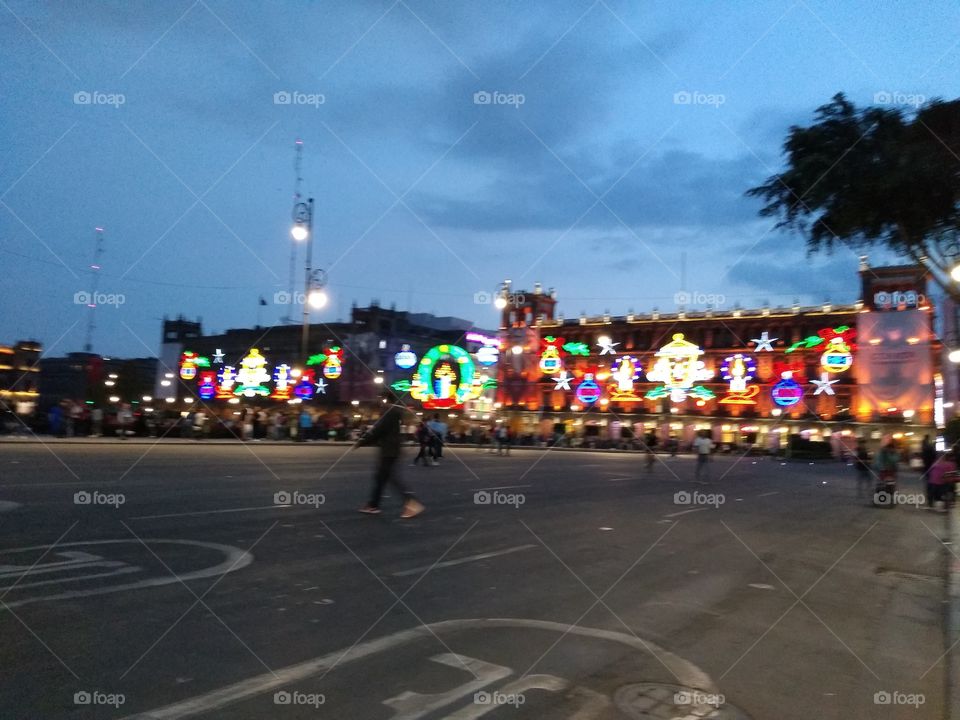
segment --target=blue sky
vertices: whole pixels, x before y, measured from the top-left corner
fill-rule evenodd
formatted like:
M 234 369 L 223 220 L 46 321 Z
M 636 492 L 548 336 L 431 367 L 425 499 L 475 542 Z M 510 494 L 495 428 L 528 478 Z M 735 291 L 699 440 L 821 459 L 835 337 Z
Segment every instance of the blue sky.
M 776 231 L 743 192 L 781 167 L 780 147 L 790 124 L 809 122 L 814 109 L 840 90 L 857 104 L 872 104 L 878 92 L 906 107 L 916 98 L 960 96 L 960 7 L 955 3 L 800 0 L 645 3 L 553 0 L 549 3 L 394 0 L 273 3 L 218 1 L 60 3 L 8 0 L 0 8 L 0 103 L 0 256 L 7 270 L 1 291 L 0 341 L 39 338 L 56 355 L 83 348 L 87 309 L 73 299 L 90 285 L 87 275 L 96 225 L 106 228 L 99 291 L 124 298 L 122 305 L 98 307 L 95 350 L 131 356 L 156 353 L 162 315 L 202 316 L 207 331 L 277 322 L 287 310 L 273 299 L 288 287 L 294 139 L 303 139 L 303 192 L 317 198 L 315 262 L 329 272 L 331 304 L 318 318 L 329 321 L 348 316 L 351 302 L 395 302 L 399 308 L 467 317 L 483 328 L 497 324 L 493 307 L 475 304 L 474 295 L 510 277 L 517 287 L 556 287 L 564 314 L 675 310 L 676 292 L 722 296 L 724 306 L 854 300 L 856 255 L 846 250 L 808 258 L 802 238 Z M 312 104 L 276 104 L 275 92 L 318 96 Z M 99 93 L 89 105 L 74 102 L 82 92 Z

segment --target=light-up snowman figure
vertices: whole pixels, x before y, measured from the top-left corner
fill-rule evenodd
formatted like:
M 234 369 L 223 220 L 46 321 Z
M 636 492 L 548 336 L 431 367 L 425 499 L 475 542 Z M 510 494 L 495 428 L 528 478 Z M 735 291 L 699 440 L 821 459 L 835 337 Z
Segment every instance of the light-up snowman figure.
M 673 340 L 661 348 L 655 355 L 657 360 L 646 376 L 651 380 L 662 383 L 661 387 L 655 388 L 646 394 L 647 398 L 654 399 L 669 395 L 671 401 L 679 403 L 691 396 L 701 399 L 710 399 L 716 396 L 706 387 L 695 385 L 698 382 L 710 379 L 714 374 L 699 357 L 704 353 L 698 346 L 685 340 L 682 333 L 673 334 Z

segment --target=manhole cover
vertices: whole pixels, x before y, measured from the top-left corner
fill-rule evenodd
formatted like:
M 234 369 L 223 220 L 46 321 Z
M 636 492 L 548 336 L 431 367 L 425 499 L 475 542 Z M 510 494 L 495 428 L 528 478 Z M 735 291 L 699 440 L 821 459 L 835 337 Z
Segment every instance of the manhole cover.
M 707 693 L 701 690 L 683 686 L 658 683 L 638 683 L 621 687 L 614 695 L 615 705 L 626 715 L 637 720 L 750 720 L 742 710 L 726 703 L 723 694 Z

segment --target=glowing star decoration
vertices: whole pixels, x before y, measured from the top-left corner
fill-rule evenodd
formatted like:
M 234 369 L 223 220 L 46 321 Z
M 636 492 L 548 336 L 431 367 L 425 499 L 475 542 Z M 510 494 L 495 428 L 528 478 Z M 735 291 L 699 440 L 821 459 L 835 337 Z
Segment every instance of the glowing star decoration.
M 764 351 L 773 352 L 773 343 L 780 339 L 778 338 L 770 338 L 768 331 L 762 331 L 760 338 L 750 339 L 755 345 L 755 351 L 758 352 Z
M 326 394 L 326 389 L 328 384 L 322 379 L 317 380 L 315 384 L 316 391 L 321 394 Z
M 781 373 L 782 379 L 771 388 L 771 395 L 774 402 L 781 407 L 790 407 L 797 404 L 803 398 L 803 388 L 797 381 L 793 379 L 793 373 L 788 370 Z
M 831 386 L 839 380 L 837 379 L 830 379 L 830 375 L 825 371 L 821 376 L 820 380 L 811 380 L 811 383 L 817 387 L 814 393 L 814 396 L 822 394 L 835 395 L 835 392 Z
M 558 376 L 551 378 L 556 384 L 554 390 L 571 390 L 570 383 L 573 378 L 568 373 L 566 369 L 563 369 Z
M 284 400 L 290 399 L 294 384 L 292 379 L 290 366 L 286 364 L 281 364 L 276 367 L 274 374 L 274 391 L 270 394 L 271 399 Z
M 217 396 L 216 373 L 212 371 L 204 371 L 199 373 L 197 382 L 198 382 L 197 392 L 199 397 L 203 400 L 210 400 Z
M 323 376 L 329 380 L 336 380 L 341 376 L 342 370 L 343 350 L 338 346 L 332 346 L 328 351 L 323 366 Z
M 548 335 L 542 339 L 543 351 L 539 363 L 539 367 L 544 374 L 548 374 L 556 372 L 561 369 L 563 364 L 562 357 L 560 353 L 563 343 L 563 339 Z
M 219 383 L 216 396 L 217 399 L 228 399 L 234 397 L 233 389 L 237 376 L 234 366 L 224 366 L 218 375 Z
M 640 379 L 642 372 L 639 360 L 631 355 L 621 355 L 612 365 L 611 377 L 616 382 L 611 387 L 610 400 L 620 402 L 637 402 L 643 399 L 635 393 L 634 383 Z
M 417 363 L 417 357 L 415 353 L 411 351 L 410 345 L 406 344 L 403 344 L 400 351 L 395 354 L 394 360 L 397 367 L 403 369 L 410 369 Z
M 747 384 L 755 377 L 757 371 L 755 362 L 750 356 L 738 353 L 725 359 L 720 368 L 723 379 L 729 382 L 729 391 L 719 402 L 723 404 L 751 405 L 756 404 L 754 399 L 759 392 L 759 386 Z
M 225 354 L 221 350 L 220 348 L 217 348 L 215 354 L 214 352 L 213 361 L 216 364 L 224 364 L 224 358 Z
M 610 354 L 613 355 L 617 355 L 615 347 L 622 343 L 615 343 L 607 336 L 601 336 L 598 340 L 598 345 L 601 349 L 600 355 Z
M 590 355 L 589 346 L 581 342 L 567 342 L 561 348 L 570 355 L 587 357 Z
M 578 384 L 576 392 L 576 398 L 581 404 L 588 405 L 595 403 L 601 397 L 601 390 L 598 384 L 595 382 L 593 373 L 586 373 L 582 381 Z
M 241 362 L 241 367 L 236 376 L 239 386 L 234 389 L 234 395 L 241 395 L 245 397 L 264 396 L 269 395 L 269 391 L 265 384 L 272 379 L 266 368 L 266 360 L 256 348 L 252 348 L 247 355 Z
M 181 356 L 179 376 L 184 380 L 193 380 L 197 375 L 198 360 L 199 358 L 196 353 L 189 351 L 184 351 Z
M 413 398 L 422 402 L 425 409 L 444 409 L 461 407 L 467 400 L 476 399 L 485 387 L 492 387 L 489 380 L 485 382 L 477 377 L 475 366 L 468 352 L 457 345 L 442 344 L 432 348 L 423 355 L 411 380 L 404 380 L 393 383 L 390 387 L 401 392 L 410 392 Z
M 325 389 L 326 385 L 322 380 L 316 382 L 314 370 L 308 369 L 301 372 L 294 385 L 293 392 L 296 397 L 302 400 L 310 400 L 314 397 L 315 388 L 319 389 L 319 384 L 322 383 Z
M 648 379 L 663 384 L 645 394 L 646 399 L 657 399 L 668 395 L 673 402 L 683 402 L 688 395 L 698 399 L 707 400 L 715 398 L 715 393 L 705 387 L 695 383 L 710 379 L 713 374 L 699 358 L 704 353 L 698 346 L 685 340 L 682 333 L 673 334 L 673 340 L 664 346 L 655 354 L 658 359 L 647 373 Z

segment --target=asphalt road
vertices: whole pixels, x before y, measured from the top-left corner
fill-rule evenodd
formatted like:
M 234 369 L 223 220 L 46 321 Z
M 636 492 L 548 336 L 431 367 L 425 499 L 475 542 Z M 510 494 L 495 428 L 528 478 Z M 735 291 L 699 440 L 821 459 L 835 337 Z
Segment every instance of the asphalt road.
M 37 444 L 0 444 L 0 718 L 394 719 L 541 718 L 750 718 L 768 720 L 943 717 L 945 515 L 908 506 L 878 510 L 857 495 L 852 469 L 836 463 L 786 464 L 767 459 L 717 458 L 708 481 L 694 481 L 691 458 L 661 458 L 649 473 L 637 455 L 516 450 L 510 458 L 451 448 L 439 467 L 401 469 L 428 508 L 413 521 L 399 521 L 399 498 L 391 491 L 382 517 L 361 516 L 375 451 L 323 445 Z M 912 479 L 902 484 L 904 493 L 919 491 Z

